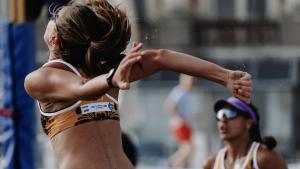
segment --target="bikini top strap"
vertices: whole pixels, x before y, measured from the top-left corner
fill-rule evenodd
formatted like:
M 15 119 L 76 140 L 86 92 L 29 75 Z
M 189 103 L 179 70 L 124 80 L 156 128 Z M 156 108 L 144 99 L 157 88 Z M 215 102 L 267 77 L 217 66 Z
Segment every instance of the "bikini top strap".
M 256 142 L 253 142 L 251 145 L 251 146 L 248 152 L 242 168 L 242 169 L 246 169 L 246 167 L 250 161 L 251 162 L 253 159 L 253 152 L 255 148 L 256 144 Z
M 49 61 L 42 66 L 43 67 L 51 63 L 56 63 L 54 62 L 59 63 L 61 63 L 65 65 L 69 68 L 77 75 L 81 77 L 81 75 L 77 69 L 72 65 L 71 64 L 64 61 L 60 59 L 55 59 L 57 60 L 53 60 Z
M 118 104 L 118 101 L 110 95 L 109 94 L 105 94 L 105 96 L 106 96 L 115 103 Z
M 260 146 L 260 143 L 256 143 L 256 145 L 254 149 L 253 155 L 253 159 L 254 167 L 255 169 L 259 169 L 258 163 L 257 160 L 257 153 Z
M 218 151 L 220 152 L 218 152 L 215 160 L 213 169 L 223 169 L 223 162 L 222 158 L 224 158 L 226 150 L 226 148 L 222 148 L 222 149 Z

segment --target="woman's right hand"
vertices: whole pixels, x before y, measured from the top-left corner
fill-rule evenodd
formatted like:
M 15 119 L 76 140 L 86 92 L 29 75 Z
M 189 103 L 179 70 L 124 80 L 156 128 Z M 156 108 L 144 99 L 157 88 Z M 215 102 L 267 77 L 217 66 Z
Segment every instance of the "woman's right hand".
M 130 75 L 133 65 L 137 63 L 141 60 L 142 56 L 141 52 L 138 52 L 143 48 L 143 44 L 141 43 L 137 44 L 135 44 L 130 52 L 127 56 L 123 58 L 118 67 L 112 80 L 112 84 L 117 87 L 123 90 L 128 90 L 130 87 Z

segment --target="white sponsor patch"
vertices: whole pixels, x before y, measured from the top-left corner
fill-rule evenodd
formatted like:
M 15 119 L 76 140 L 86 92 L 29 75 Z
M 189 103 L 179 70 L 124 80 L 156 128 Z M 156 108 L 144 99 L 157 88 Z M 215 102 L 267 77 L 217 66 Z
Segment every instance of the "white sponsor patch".
M 115 111 L 115 107 L 113 102 L 102 102 L 100 103 L 95 103 L 87 104 L 80 106 L 81 110 L 81 114 L 85 114 L 93 112 L 97 112 L 110 111 Z

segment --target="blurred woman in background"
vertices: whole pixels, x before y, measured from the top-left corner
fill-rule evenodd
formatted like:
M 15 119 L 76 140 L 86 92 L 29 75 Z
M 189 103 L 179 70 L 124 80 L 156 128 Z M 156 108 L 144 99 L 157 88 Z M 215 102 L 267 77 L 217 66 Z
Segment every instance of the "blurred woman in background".
M 203 168 L 206 169 L 287 169 L 287 165 L 277 152 L 273 150 L 276 146 L 276 140 L 272 137 L 268 137 L 262 138 L 260 133 L 259 120 L 259 115 L 257 109 L 254 105 L 245 103 L 235 97 L 231 97 L 226 100 L 221 100 L 217 101 L 214 107 L 216 114 L 216 118 L 218 122 L 218 128 L 221 139 L 225 141 L 226 147 L 222 149 L 216 154 L 211 157 L 206 163 Z

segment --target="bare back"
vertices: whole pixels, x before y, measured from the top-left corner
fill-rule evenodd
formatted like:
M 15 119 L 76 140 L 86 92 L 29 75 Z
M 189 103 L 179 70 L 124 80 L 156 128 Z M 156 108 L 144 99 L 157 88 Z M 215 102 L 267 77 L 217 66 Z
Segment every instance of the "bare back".
M 121 143 L 120 125 L 119 122 L 111 120 L 104 120 L 106 121 L 95 122 L 91 122 L 80 125 L 66 130 L 60 133 L 54 137 L 51 141 L 54 151 L 59 163 L 60 169 L 87 169 L 85 168 L 94 169 L 132 169 L 134 168 L 127 158 L 123 151 Z
M 48 100 L 39 101 L 42 115 L 41 121 L 45 132 L 51 139 L 51 143 L 60 169 L 124 169 L 132 169 L 134 168 L 123 151 L 121 139 L 121 133 L 118 110 L 117 99 L 119 90 L 113 89 L 106 94 L 96 99 L 86 100 L 81 100 L 74 102 L 74 100 L 58 101 L 46 101 Z M 74 71 L 59 63 L 54 63 L 50 67 L 60 71 L 62 70 L 74 73 Z M 90 110 L 87 112 L 82 108 L 91 106 L 106 106 L 105 109 Z M 80 76 L 79 72 L 75 70 L 77 75 Z

